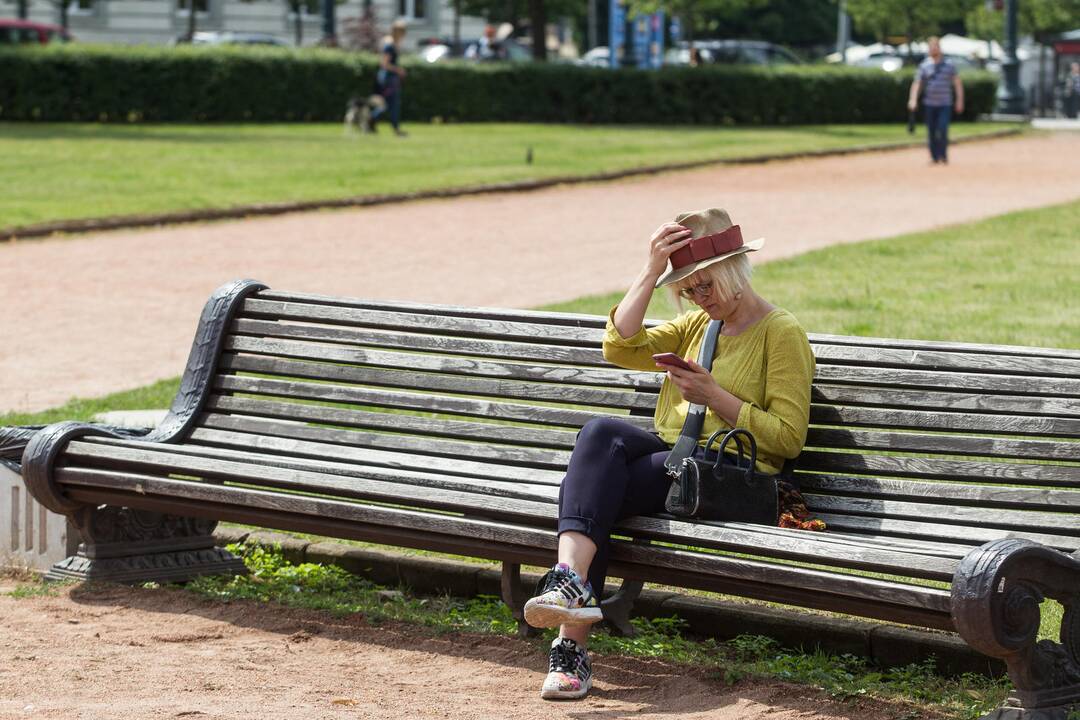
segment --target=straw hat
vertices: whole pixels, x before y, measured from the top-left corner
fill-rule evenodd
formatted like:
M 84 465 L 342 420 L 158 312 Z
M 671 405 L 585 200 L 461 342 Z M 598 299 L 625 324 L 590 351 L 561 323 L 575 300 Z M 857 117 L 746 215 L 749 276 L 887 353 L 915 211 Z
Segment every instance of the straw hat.
M 708 209 L 681 213 L 674 221 L 692 231 L 692 238 L 688 244 L 670 255 L 671 269 L 656 282 L 657 288 L 675 283 L 691 275 L 698 270 L 736 255 L 759 250 L 764 244 L 764 238 L 759 238 L 747 243 L 743 240 L 740 226 L 733 224 L 726 210 L 719 208 Z

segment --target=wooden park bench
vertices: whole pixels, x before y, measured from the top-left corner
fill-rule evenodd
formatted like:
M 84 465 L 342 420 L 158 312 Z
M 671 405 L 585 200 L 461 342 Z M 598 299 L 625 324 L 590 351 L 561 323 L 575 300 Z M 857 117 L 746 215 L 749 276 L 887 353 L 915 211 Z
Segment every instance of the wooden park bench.
M 550 565 L 554 558 L 557 491 L 578 428 L 590 418 L 612 414 L 649 429 L 662 374 L 618 369 L 604 361 L 600 348 L 604 317 L 357 300 L 271 291 L 247 280 L 218 289 L 205 308 L 179 393 L 164 423 L 138 440 L 84 424 L 60 423 L 34 434 L 23 456 L 22 473 L 33 495 L 49 509 L 68 515 L 84 535 L 80 553 L 53 568 L 52 576 L 138 581 L 184 580 L 200 573 L 243 571 L 238 559 L 213 546 L 211 533 L 217 520 L 501 560 L 505 601 L 521 613 L 520 564 Z M 1080 699 L 1080 351 L 812 335 L 817 361 L 809 439 L 796 468 L 810 510 L 829 525 L 825 534 L 755 525 L 679 521 L 659 514 L 624 521 L 612 548 L 611 574 L 627 580 L 603 608 L 612 625 L 626 631 L 631 602 L 647 581 L 955 632 L 981 653 L 1006 660 L 1016 691 L 999 718 L 1066 717 L 1064 708 Z M 1036 642 L 1042 599 L 1053 598 L 1066 607 L 1060 643 Z

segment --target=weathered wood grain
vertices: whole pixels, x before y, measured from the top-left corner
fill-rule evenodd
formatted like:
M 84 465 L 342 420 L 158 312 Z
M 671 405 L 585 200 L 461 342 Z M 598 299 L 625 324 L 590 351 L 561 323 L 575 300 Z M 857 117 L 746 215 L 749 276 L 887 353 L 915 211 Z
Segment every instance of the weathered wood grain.
M 403 392 L 367 389 L 358 387 L 233 376 L 218 376 L 215 387 L 225 391 L 346 403 L 415 410 L 556 426 L 580 427 L 590 419 L 608 416 L 604 413 L 530 405 Z M 648 430 L 652 425 L 651 418 L 622 416 L 626 421 Z
M 393 433 L 475 440 L 491 443 L 565 449 L 572 448 L 577 431 L 561 430 L 534 426 L 528 427 L 409 415 L 306 404 L 251 397 L 242 397 L 215 395 L 207 403 L 207 410 L 300 422 L 309 422 L 349 427 L 365 428 Z
M 239 356 L 229 353 L 223 356 L 221 365 L 224 370 L 236 372 L 248 372 L 292 378 L 313 379 L 380 387 L 404 388 L 413 390 L 559 403 L 627 410 L 634 408 L 653 410 L 656 399 L 650 394 L 628 391 L 576 386 L 568 383 L 532 382 L 480 376 L 474 377 L 461 374 L 443 374 L 436 372 L 424 372 L 427 362 L 417 361 L 414 369 L 391 369 L 384 367 L 347 366 L 335 364 L 243 355 Z M 408 356 L 400 358 L 401 367 L 408 368 L 412 365 Z M 349 351 L 362 354 L 366 351 Z

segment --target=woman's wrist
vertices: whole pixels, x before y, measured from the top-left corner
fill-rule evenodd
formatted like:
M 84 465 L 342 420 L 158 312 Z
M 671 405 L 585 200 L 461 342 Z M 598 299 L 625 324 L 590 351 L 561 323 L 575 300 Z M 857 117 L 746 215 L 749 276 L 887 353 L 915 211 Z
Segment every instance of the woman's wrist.
M 743 401 L 719 385 L 718 383 L 711 392 L 711 396 L 706 404 L 711 411 L 720 418 L 733 427 L 737 425 L 739 415 Z

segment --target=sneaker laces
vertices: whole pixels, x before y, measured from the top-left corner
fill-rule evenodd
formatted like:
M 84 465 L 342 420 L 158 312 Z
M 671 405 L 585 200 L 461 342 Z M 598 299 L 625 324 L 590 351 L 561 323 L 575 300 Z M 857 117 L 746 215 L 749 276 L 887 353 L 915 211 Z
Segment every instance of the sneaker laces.
M 586 604 L 588 600 L 592 598 L 592 590 L 588 583 L 582 584 L 576 574 L 564 565 L 557 565 L 546 573 L 541 579 L 537 586 L 536 595 L 541 595 L 553 591 L 558 591 L 568 599 L 582 598 L 582 605 Z
M 576 674 L 580 664 L 580 659 L 584 652 L 578 648 L 574 640 L 564 639 L 552 647 L 549 657 L 549 672 L 560 672 L 568 674 Z

